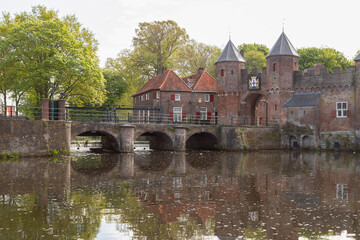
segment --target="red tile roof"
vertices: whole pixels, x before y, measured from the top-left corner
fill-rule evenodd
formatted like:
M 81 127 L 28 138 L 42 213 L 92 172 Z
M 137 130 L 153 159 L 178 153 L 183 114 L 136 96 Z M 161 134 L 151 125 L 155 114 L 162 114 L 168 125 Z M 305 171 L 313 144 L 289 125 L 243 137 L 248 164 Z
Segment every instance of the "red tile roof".
M 194 84 L 191 86 L 192 90 L 197 91 L 216 91 L 216 81 L 210 74 L 205 71 L 202 71 L 202 72 L 191 75 L 184 78 L 183 79 L 187 84 L 192 83 Z
M 191 88 L 179 77 L 177 75 L 174 71 L 170 69 L 161 74 L 158 75 L 149 80 L 138 92 L 133 95 L 134 96 L 153 90 L 172 91 L 191 91 Z

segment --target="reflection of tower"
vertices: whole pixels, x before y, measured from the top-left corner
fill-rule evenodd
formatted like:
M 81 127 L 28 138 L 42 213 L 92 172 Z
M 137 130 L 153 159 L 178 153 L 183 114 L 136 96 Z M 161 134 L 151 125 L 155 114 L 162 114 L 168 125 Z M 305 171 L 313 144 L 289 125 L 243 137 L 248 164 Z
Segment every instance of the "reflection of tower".
M 121 154 L 119 155 L 120 157 L 119 171 L 121 179 L 122 178 L 130 178 L 134 176 L 134 154 L 130 153 L 128 154 Z
M 185 152 L 179 152 L 172 154 L 172 164 L 174 168 L 176 174 L 186 174 L 186 156 Z

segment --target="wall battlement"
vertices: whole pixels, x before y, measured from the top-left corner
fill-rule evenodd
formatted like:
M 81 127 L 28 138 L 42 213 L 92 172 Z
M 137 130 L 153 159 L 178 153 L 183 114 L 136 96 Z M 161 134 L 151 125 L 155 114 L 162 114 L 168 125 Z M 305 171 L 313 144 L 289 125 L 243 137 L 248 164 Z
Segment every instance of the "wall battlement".
M 333 87 L 340 88 L 348 88 L 352 86 L 354 81 L 355 71 L 355 66 L 348 67 L 344 72 L 339 67 L 333 68 L 333 73 L 329 73 L 328 69 L 321 64 L 317 64 L 314 68 L 305 69 L 304 71 L 294 71 L 294 85 L 295 89 L 302 89 L 311 88 L 320 89 L 335 88 Z

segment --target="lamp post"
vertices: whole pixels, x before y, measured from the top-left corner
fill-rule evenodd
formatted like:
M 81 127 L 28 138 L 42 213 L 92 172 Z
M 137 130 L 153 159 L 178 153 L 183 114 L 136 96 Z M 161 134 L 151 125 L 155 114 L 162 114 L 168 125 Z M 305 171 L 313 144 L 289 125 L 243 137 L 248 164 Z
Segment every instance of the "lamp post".
M 54 90 L 55 78 L 52 74 L 50 77 L 51 89 L 52 90 L 51 95 L 51 120 L 54 120 Z

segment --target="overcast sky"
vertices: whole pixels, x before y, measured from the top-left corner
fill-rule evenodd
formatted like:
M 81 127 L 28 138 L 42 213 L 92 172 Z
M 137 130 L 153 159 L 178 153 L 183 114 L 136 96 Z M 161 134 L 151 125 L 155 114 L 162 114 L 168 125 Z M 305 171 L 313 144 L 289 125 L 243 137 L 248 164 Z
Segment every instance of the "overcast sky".
M 115 57 L 122 49 L 131 48 L 132 40 L 139 22 L 150 22 L 158 20 L 173 20 L 178 23 L 180 27 L 185 28 L 190 37 L 200 42 L 217 46 L 223 48 L 228 40 L 230 31 L 232 40 L 236 46 L 245 43 L 261 43 L 271 48 L 281 33 L 283 20 L 285 18 L 285 32 L 295 48 L 308 47 L 320 47 L 325 46 L 334 48 L 344 53 L 346 57 L 352 59 L 360 47 L 359 13 L 360 5 L 360 0 L 300 0 L 296 1 L 288 0 L 11 0 L 7 1 L 3 0 L 0 6 L 1 11 L 13 13 L 30 10 L 32 6 L 40 4 L 59 11 L 60 16 L 75 14 L 82 25 L 92 31 L 99 42 L 99 54 L 102 67 L 108 57 Z

